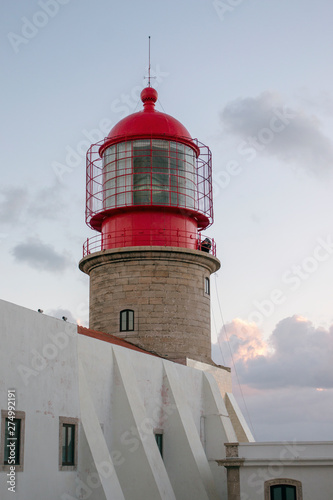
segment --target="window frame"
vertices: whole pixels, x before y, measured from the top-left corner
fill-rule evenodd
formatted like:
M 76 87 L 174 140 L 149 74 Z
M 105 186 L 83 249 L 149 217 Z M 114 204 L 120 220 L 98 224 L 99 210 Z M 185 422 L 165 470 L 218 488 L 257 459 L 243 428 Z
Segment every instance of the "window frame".
M 70 471 L 77 470 L 78 454 L 78 437 L 79 419 L 77 418 L 59 416 L 59 471 Z M 64 428 L 68 428 L 71 426 L 74 430 L 74 442 L 73 459 L 73 463 L 63 463 L 63 434 Z
M 134 310 L 132 309 L 125 309 L 120 311 L 119 320 L 119 331 L 122 332 L 133 332 L 135 329 L 135 325 L 134 320 L 135 322 L 135 317 Z M 123 324 L 122 317 L 123 313 L 126 313 L 125 326 L 125 328 L 123 328 Z M 132 328 L 129 328 L 130 319 L 129 317 L 129 313 L 132 313 L 132 321 L 131 319 L 132 324 Z
M 4 464 L 5 450 L 6 441 L 5 443 L 6 427 L 7 427 L 6 420 L 8 418 L 8 410 L 1 410 L 1 439 L 0 462 L 0 471 L 10 472 L 10 467 L 15 467 L 15 472 L 22 472 L 24 468 L 24 453 L 25 431 L 25 411 L 15 411 L 15 420 L 19 420 L 20 422 L 19 450 L 19 463 L 14 465 L 14 464 Z
M 302 484 L 300 481 L 288 478 L 280 478 L 278 479 L 274 479 L 266 481 L 264 484 L 265 500 L 272 500 L 271 489 L 271 487 L 278 486 L 294 486 L 296 490 L 296 500 L 303 500 L 302 488 Z

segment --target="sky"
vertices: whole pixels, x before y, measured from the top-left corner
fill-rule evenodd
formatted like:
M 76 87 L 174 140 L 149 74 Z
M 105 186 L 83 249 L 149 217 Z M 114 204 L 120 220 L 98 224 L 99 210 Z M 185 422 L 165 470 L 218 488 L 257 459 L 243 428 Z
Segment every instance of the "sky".
M 331 24 L 333 5 L 330 0 L 282 2 L 278 0 L 206 0 L 121 2 L 76 0 L 3 1 L 0 25 L 2 66 L 0 224 L 1 266 L 0 298 L 57 317 L 67 316 L 69 321 L 88 325 L 88 277 L 78 270 L 84 241 L 95 234 L 85 224 L 85 154 L 90 144 L 101 140 L 122 117 L 141 109 L 140 91 L 147 83 L 148 39 L 151 35 L 152 85 L 159 91 L 158 109 L 179 119 L 193 136 L 212 149 L 215 224 L 205 232 L 215 239 L 221 268 L 212 278 L 212 324 L 213 360 L 232 368 L 234 392 L 257 440 L 333 440 L 333 319 L 332 296 L 333 266 L 333 90 L 333 35 Z

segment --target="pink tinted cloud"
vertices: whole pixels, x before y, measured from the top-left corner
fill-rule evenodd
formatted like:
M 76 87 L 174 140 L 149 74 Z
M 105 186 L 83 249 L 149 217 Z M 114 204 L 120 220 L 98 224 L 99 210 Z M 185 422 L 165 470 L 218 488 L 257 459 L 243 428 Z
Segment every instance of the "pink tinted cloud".
M 270 336 L 267 342 L 263 339 L 261 331 L 256 325 L 237 319 L 226 325 L 226 335 L 220 334 L 219 341 L 221 349 L 226 353 L 230 352 L 227 345 L 227 337 L 241 383 L 254 388 L 258 388 L 307 387 L 326 389 L 333 387 L 333 371 L 332 367 L 333 353 L 333 325 L 327 329 L 320 327 L 316 328 L 308 319 L 295 315 L 284 319 L 279 322 Z M 227 363 L 232 364 L 231 355 Z M 216 346 L 213 350 L 213 357 L 216 352 Z

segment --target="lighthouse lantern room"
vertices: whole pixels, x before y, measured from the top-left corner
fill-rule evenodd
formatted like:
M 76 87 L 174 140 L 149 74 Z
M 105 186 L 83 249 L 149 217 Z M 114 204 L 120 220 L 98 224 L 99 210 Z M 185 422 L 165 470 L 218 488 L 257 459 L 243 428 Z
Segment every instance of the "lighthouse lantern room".
M 141 94 L 144 109 L 125 118 L 115 125 L 105 140 L 91 146 L 87 154 L 87 173 L 86 222 L 92 228 L 98 231 L 102 234 L 87 241 L 85 248 L 85 255 L 93 250 L 145 245 L 154 246 L 163 245 L 197 249 L 201 242 L 201 230 L 207 228 L 213 222 L 211 155 L 209 148 L 190 138 L 190 134 L 180 122 L 171 116 L 156 110 L 157 91 L 151 87 L 146 87 Z

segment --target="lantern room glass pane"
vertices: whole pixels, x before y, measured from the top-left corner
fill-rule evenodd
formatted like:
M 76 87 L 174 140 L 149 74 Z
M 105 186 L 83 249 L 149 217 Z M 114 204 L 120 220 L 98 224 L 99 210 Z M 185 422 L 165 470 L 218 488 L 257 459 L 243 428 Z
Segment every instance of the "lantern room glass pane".
M 116 146 L 112 146 L 107 148 L 103 155 L 103 208 L 111 208 L 115 207 L 116 201 L 115 195 L 116 193 Z
M 196 193 L 195 162 L 195 152 L 189 147 L 179 143 L 161 140 L 153 140 L 151 141 L 134 141 L 133 151 L 134 161 L 133 163 L 134 167 L 133 171 L 134 179 L 133 183 L 134 189 L 133 203 L 137 205 L 140 204 L 149 204 L 179 206 L 189 208 L 195 208 Z M 151 144 L 150 149 L 148 144 Z
M 133 141 L 133 203 L 136 205 L 151 205 L 151 161 L 150 140 Z
M 103 155 L 103 207 L 107 209 L 130 204 L 131 202 L 132 178 L 132 173 L 131 156 L 132 158 L 131 143 L 124 142 L 110 147 L 106 149 Z
M 160 140 L 153 140 L 152 143 L 152 203 L 159 205 L 169 205 L 170 186 L 169 157 L 169 142 Z
M 117 206 L 128 205 L 131 201 L 131 179 L 132 175 L 131 158 L 131 144 L 124 142 L 126 143 L 119 143 L 117 146 L 117 180 L 116 184 L 117 188 Z
M 103 154 L 103 209 L 129 205 L 155 205 L 178 206 L 185 208 L 195 209 L 197 196 L 196 179 L 196 158 L 194 150 L 183 144 L 173 141 L 144 139 L 146 140 L 128 141 L 108 147 Z

